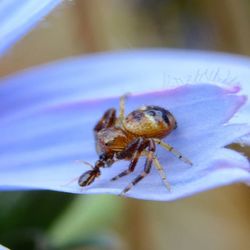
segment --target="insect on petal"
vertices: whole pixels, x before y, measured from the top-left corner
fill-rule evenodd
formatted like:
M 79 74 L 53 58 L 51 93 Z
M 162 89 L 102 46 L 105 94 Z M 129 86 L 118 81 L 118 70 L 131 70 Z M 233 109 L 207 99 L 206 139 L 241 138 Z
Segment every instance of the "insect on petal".
M 112 167 L 101 170 L 102 174 L 90 186 L 82 188 L 78 186 L 77 178 L 90 168 L 75 161 L 81 159 L 92 164 L 97 160 L 92 129 L 105 110 L 111 107 L 118 108 L 119 98 L 84 100 L 79 101 L 74 95 L 68 95 L 67 100 L 58 98 L 56 103 L 44 102 L 45 93 L 40 102 L 36 99 L 36 111 L 31 113 L 29 109 L 23 109 L 22 115 L 18 115 L 18 108 L 10 105 L 10 112 L 8 113 L 8 102 L 1 101 L 4 108 L 2 121 L 0 125 L 1 133 L 0 148 L 1 152 L 0 167 L 1 172 L 0 181 L 0 188 L 4 190 L 27 189 L 44 189 L 86 194 L 93 193 L 102 193 L 119 194 L 143 169 L 143 160 L 141 159 L 134 173 L 113 182 L 109 180 L 128 166 L 128 161 L 117 162 Z M 161 148 L 157 149 L 157 155 L 167 174 L 171 187 L 171 193 L 165 188 L 158 173 L 155 169 L 142 181 L 130 190 L 127 195 L 135 198 L 157 200 L 171 200 L 194 194 L 212 188 L 237 182 L 250 182 L 249 163 L 243 156 L 233 151 L 223 149 L 224 146 L 245 135 L 250 132 L 250 127 L 244 124 L 229 124 L 230 119 L 239 111 L 241 106 L 246 102 L 246 98 L 239 94 L 239 87 L 222 88 L 215 85 L 200 84 L 198 85 L 184 85 L 172 89 L 131 96 L 127 99 L 126 112 L 130 112 L 136 107 L 146 104 L 158 105 L 167 108 L 175 115 L 178 122 L 178 128 L 165 139 L 194 163 L 192 167 L 185 164 Z M 27 99 L 31 104 L 32 100 Z

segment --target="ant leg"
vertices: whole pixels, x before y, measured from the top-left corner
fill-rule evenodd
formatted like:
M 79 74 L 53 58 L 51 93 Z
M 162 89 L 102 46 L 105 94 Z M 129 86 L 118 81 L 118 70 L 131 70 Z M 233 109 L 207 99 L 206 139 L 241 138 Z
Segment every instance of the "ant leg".
M 159 139 L 156 138 L 152 140 L 156 141 L 154 142 L 160 145 L 167 150 L 172 153 L 179 159 L 186 163 L 187 164 L 191 165 L 192 166 L 193 164 L 189 159 L 185 157 L 178 151 L 170 145 L 166 143 Z
M 97 132 L 104 128 L 112 127 L 115 123 L 116 119 L 116 110 L 112 108 L 110 109 L 109 109 L 104 113 L 102 117 L 98 122 L 94 128 L 94 131 Z
M 153 159 L 154 164 L 160 175 L 163 182 L 168 190 L 171 191 L 171 187 L 169 182 L 167 180 L 165 172 L 158 159 L 155 155 Z
M 144 168 L 144 171 L 139 175 L 123 190 L 120 195 L 125 195 L 126 191 L 127 192 L 134 186 L 139 182 L 147 175 L 148 175 L 151 169 L 154 157 L 154 153 L 156 149 L 155 144 L 153 140 L 149 140 L 147 141 L 148 145 L 148 149 L 147 158 Z
M 114 181 L 133 172 L 135 168 L 139 158 L 140 157 L 142 152 L 145 148 L 147 146 L 142 138 L 138 138 L 136 141 L 129 144 L 127 148 L 118 155 L 119 158 L 121 159 L 125 158 L 131 154 L 131 151 L 134 152 L 130 163 L 128 169 L 127 169 L 111 179 L 111 181 Z

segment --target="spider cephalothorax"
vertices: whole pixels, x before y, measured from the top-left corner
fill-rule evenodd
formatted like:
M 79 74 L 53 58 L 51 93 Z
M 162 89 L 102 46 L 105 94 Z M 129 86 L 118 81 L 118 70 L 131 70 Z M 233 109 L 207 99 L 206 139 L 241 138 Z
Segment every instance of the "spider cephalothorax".
M 128 169 L 127 169 L 111 179 L 113 181 L 131 173 L 135 168 L 139 158 L 143 155 L 146 156 L 146 160 L 143 172 L 138 176 L 123 190 L 122 194 L 123 194 L 130 190 L 132 186 L 139 182 L 142 179 L 149 173 L 153 162 L 159 172 L 164 182 L 168 189 L 170 188 L 163 169 L 154 153 L 156 149 L 156 144 L 159 144 L 185 162 L 191 165 L 192 164 L 188 159 L 184 157 L 170 145 L 160 140 L 173 131 L 177 126 L 176 120 L 173 115 L 167 110 L 158 106 L 144 106 L 132 112 L 125 117 L 124 114 L 124 96 L 122 96 L 120 100 L 120 113 L 118 117 L 116 115 L 116 110 L 112 108 L 106 111 L 94 128 L 96 143 L 96 149 L 99 156 L 99 159 L 92 168 L 92 170 L 87 171 L 80 176 L 78 182 L 80 186 L 86 186 L 91 184 L 101 173 L 100 168 L 110 166 L 116 161 L 121 160 L 129 160 L 130 162 Z

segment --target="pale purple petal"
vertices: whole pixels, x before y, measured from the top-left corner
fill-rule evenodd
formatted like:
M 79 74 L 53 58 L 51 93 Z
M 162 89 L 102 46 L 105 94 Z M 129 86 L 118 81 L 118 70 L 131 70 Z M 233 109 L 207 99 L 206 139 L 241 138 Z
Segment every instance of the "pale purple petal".
M 0 3 L 0 58 L 8 48 L 9 48 L 36 25 L 45 16 L 61 2 L 61 0 L 1 0 Z
M 107 169 L 103 170 L 100 178 L 90 186 L 86 188 L 80 188 L 74 179 L 89 168 L 74 161 L 80 159 L 93 163 L 97 159 L 92 129 L 98 119 L 107 108 L 118 107 L 118 98 L 79 101 L 74 95 L 69 95 L 66 102 L 58 99 L 54 105 L 48 102 L 37 102 L 36 112 L 32 112 L 12 117 L 12 112 L 4 119 L 0 126 L 1 132 L 0 148 L 1 152 L 0 167 L 1 171 L 0 184 L 2 190 L 19 189 L 45 189 L 77 193 L 106 193 L 119 194 L 122 190 L 143 168 L 143 159 L 138 165 L 134 173 L 115 182 L 110 182 L 110 178 L 127 167 L 128 161 L 122 161 Z M 188 85 L 173 89 L 140 95 L 134 95 L 129 98 L 126 107 L 128 112 L 144 104 L 153 104 L 167 107 L 175 116 L 179 125 L 177 129 L 165 139 L 194 162 L 194 166 L 190 167 L 178 160 L 170 154 L 159 148 L 157 152 L 160 160 L 168 174 L 169 181 L 172 187 L 171 193 L 164 187 L 158 174 L 155 170 L 128 193 L 129 196 L 143 199 L 162 200 L 171 200 L 186 196 L 212 188 L 236 182 L 250 183 L 249 162 L 238 153 L 221 148 L 250 132 L 250 127 L 243 124 L 227 124 L 228 121 L 246 101 L 245 97 L 237 94 L 239 87 L 233 87 L 224 89 L 211 85 L 204 85 Z M 41 94 L 41 100 L 47 95 Z M 73 179 L 73 183 L 67 183 Z
M 79 101 L 83 99 L 87 99 L 122 95 L 127 92 L 138 93 L 159 90 L 184 84 L 211 83 L 224 86 L 233 86 L 237 85 L 241 86 L 241 93 L 250 97 L 250 60 L 246 57 L 227 54 L 181 50 L 162 49 L 135 50 L 120 52 L 106 53 L 69 59 L 39 67 L 30 71 L 25 71 L 14 76 L 7 77 L 0 82 L 4 84 L 6 93 L 11 93 L 13 98 L 9 99 L 8 95 L 1 96 L 10 110 L 20 116 L 22 113 L 33 112 L 40 105 L 51 105 L 70 100 Z M 250 124 L 250 102 L 248 101 L 231 121 Z M 242 141 L 250 144 L 250 136 Z M 28 100 L 32 100 L 32 107 L 30 104 Z M 35 83 L 37 88 L 32 88 Z
M 0 244 L 0 250 L 10 250 L 8 248 L 3 246 L 3 245 Z

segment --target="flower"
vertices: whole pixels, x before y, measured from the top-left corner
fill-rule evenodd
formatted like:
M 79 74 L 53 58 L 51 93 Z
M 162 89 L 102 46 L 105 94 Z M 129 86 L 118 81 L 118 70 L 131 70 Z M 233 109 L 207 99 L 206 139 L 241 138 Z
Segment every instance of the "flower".
M 62 1 L 58 0 L 42 0 L 44 1 L 36 0 L 27 0 L 23 1 L 13 0 L 2 0 L 0 4 L 0 28 L 1 26 L 0 33 L 0 59 L 6 49 L 7 49 L 16 42 L 31 29 L 35 26 L 35 24 L 39 21 L 54 8 Z
M 162 49 L 157 50 L 147 49 L 101 54 L 74 58 L 46 65 L 0 79 L 0 131 L 1 135 L 0 148 L 1 152 L 0 167 L 0 190 L 37 189 L 44 189 L 86 194 L 95 193 L 119 194 L 135 176 L 143 170 L 143 159 L 141 159 L 134 173 L 115 182 L 109 180 L 127 167 L 128 161 L 117 162 L 112 167 L 102 170 L 102 175 L 90 186 L 83 188 L 79 187 L 76 179 L 89 168 L 74 161 L 80 159 L 94 163 L 97 159 L 92 128 L 105 110 L 111 107 L 118 107 L 118 96 L 128 92 L 132 93 L 125 108 L 129 112 L 142 105 L 158 105 L 169 109 L 178 120 L 178 128 L 165 139 L 186 156 L 195 164 L 191 167 L 186 165 L 161 148 L 157 148 L 157 155 L 166 172 L 172 188 L 171 193 L 166 189 L 155 169 L 142 181 L 126 194 L 135 198 L 166 201 L 173 200 L 213 188 L 237 182 L 250 183 L 250 170 L 249 161 L 242 155 L 224 146 L 239 141 L 250 144 L 250 118 L 249 103 L 246 97 L 250 91 L 246 83 L 249 78 L 249 59 L 230 55 Z M 0 48 L 7 48 L 14 39 L 6 39 L 6 44 Z M 9 25 L 7 17 L 6 26 L 11 32 L 13 25 Z M 19 27 L 21 33 L 27 30 L 25 25 Z M 59 1 L 46 1 L 51 4 Z
M 92 131 L 93 126 L 106 109 L 118 106 L 118 98 L 92 99 L 77 100 L 71 92 L 68 96 L 68 100 L 50 99 L 47 92 L 40 92 L 40 98 L 35 97 L 33 90 L 38 88 L 36 84 L 32 89 L 27 89 L 21 99 L 9 106 L 2 102 L 0 103 L 4 110 L 1 121 L 1 153 L 0 166 L 1 170 L 0 183 L 0 189 L 45 189 L 77 193 L 106 193 L 119 194 L 122 190 L 142 169 L 143 161 L 139 164 L 134 173 L 115 182 L 109 182 L 112 177 L 128 165 L 128 161 L 122 161 L 107 169 L 103 170 L 100 178 L 91 186 L 84 188 L 79 187 L 76 180 L 70 184 L 66 184 L 88 169 L 74 161 L 81 158 L 92 163 L 97 159 Z M 127 194 L 132 197 L 156 200 L 172 200 L 218 186 L 240 181 L 245 182 L 250 181 L 249 162 L 240 154 L 223 147 L 250 132 L 250 127 L 244 124 L 227 124 L 231 117 L 246 101 L 245 97 L 237 94 L 239 87 L 225 89 L 212 85 L 198 84 L 200 85 L 187 85 L 164 91 L 132 96 L 126 105 L 127 111 L 131 111 L 138 106 L 145 104 L 159 105 L 168 108 L 175 116 L 178 122 L 178 129 L 168 136 L 166 140 L 194 162 L 194 167 L 187 166 L 161 149 L 156 152 L 162 164 L 166 169 L 173 190 L 168 193 L 155 170 Z M 76 97 L 88 88 L 84 85 L 77 90 Z M 21 100 L 27 100 L 22 108 Z M 60 89 L 56 95 L 60 98 Z M 12 84 L 5 84 L 6 89 Z M 99 85 L 92 85 L 93 89 Z M 36 101 L 33 106 L 33 97 Z
M 9 249 L 0 244 L 0 249 L 3 250 L 9 250 Z

